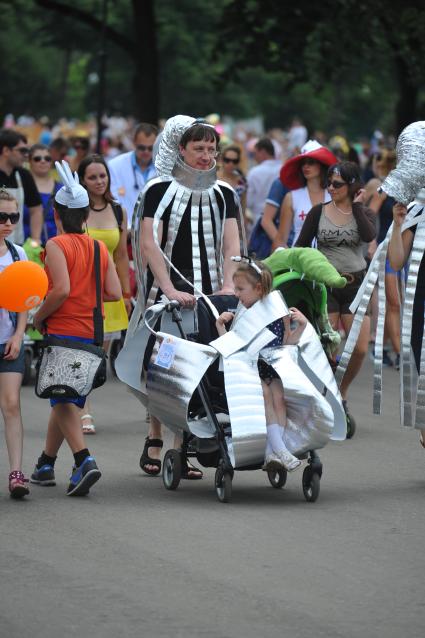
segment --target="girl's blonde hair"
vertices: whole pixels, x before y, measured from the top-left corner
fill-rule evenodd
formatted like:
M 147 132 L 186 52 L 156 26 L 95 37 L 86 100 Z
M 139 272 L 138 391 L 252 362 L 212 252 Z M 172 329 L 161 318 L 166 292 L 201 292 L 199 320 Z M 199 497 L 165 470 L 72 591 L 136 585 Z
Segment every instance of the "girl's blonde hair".
M 12 195 L 3 187 L 1 188 L 0 189 L 0 201 L 13 201 L 17 204 L 16 205 L 18 211 L 18 202 L 16 198 Z
M 244 277 L 254 286 L 260 283 L 261 291 L 261 298 L 265 297 L 271 292 L 273 283 L 273 276 L 271 270 L 263 263 L 247 257 L 242 257 L 233 275 L 233 278 L 240 276 Z

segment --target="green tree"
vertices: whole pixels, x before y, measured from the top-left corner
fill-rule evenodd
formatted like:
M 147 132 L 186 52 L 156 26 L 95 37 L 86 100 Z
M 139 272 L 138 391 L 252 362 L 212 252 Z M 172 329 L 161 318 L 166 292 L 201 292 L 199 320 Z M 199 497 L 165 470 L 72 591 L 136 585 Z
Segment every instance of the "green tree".
M 308 0 L 298 5 L 285 0 L 278 3 L 268 0 L 232 0 L 226 5 L 220 26 L 220 46 L 214 51 L 221 64 L 221 77 L 225 78 L 230 68 L 242 69 L 255 67 L 284 72 L 286 76 L 286 90 L 302 83 L 309 83 L 319 91 L 326 85 L 334 85 L 337 97 L 347 93 L 347 85 L 352 89 L 361 88 L 360 92 L 354 92 L 354 100 L 373 92 L 374 83 L 382 87 L 383 81 L 387 84 L 386 96 L 391 95 L 390 82 L 397 99 L 394 112 L 398 131 L 418 116 L 420 91 L 424 87 L 425 75 L 421 61 L 425 54 L 425 44 L 422 36 L 425 26 L 425 14 L 422 0 L 396 0 L 390 3 L 380 0 L 323 0 L 319 3 Z
M 131 0 L 131 12 L 123 11 L 127 3 L 118 2 L 110 3 L 111 7 L 111 25 L 108 20 L 105 30 L 107 39 L 126 54 L 131 61 L 132 79 L 132 93 L 134 100 L 131 109 L 140 120 L 154 122 L 158 120 L 159 112 L 158 69 L 156 37 L 156 27 L 153 0 Z M 81 26 L 90 28 L 98 42 L 103 28 L 100 16 L 101 2 L 96 2 L 97 13 L 93 11 L 93 3 L 88 0 L 83 0 L 78 3 L 66 3 L 55 0 L 34 0 L 35 4 L 42 9 L 55 12 L 59 16 L 72 19 L 75 25 L 74 34 L 79 32 Z

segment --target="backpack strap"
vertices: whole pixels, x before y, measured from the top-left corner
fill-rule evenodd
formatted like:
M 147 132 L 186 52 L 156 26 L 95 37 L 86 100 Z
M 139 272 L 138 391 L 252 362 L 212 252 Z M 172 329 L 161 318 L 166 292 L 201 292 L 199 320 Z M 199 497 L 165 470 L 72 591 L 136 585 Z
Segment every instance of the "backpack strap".
M 13 262 L 20 261 L 20 256 L 13 243 L 6 239 L 4 239 L 4 241 L 8 249 L 11 254 Z M 14 328 L 16 328 L 17 322 L 17 314 L 18 313 L 9 311 L 9 316 L 11 321 Z
M 122 232 L 123 214 L 122 206 L 117 202 L 112 202 L 111 204 L 120 232 Z
M 94 240 L 94 272 L 96 288 L 96 305 L 93 309 L 94 340 L 94 342 L 97 346 L 102 346 L 104 338 L 104 325 L 102 313 L 101 279 L 100 266 L 100 248 L 98 240 Z
M 8 249 L 11 254 L 13 262 L 20 261 L 19 253 L 18 252 L 15 247 L 13 243 L 6 239 L 4 239 L 6 245 Z

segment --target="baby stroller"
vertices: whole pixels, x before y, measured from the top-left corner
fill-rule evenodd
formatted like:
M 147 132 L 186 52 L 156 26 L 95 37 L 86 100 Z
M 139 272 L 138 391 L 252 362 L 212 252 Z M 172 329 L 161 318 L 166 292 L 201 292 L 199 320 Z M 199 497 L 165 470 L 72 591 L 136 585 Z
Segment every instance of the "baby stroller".
M 256 366 L 252 367 L 252 357 L 242 349 L 229 354 L 225 352 L 234 339 L 232 333 L 224 346 L 216 338 L 214 319 L 209 303 L 199 299 L 193 323 L 184 328 L 182 314 L 176 302 L 156 304 L 145 313 L 144 321 L 149 330 L 156 338 L 147 372 L 146 386 L 149 412 L 157 417 L 173 431 L 183 431 L 183 443 L 180 450 L 168 449 L 163 462 L 163 482 L 166 489 L 175 490 L 180 483 L 183 468 L 188 457 L 195 457 L 203 467 L 215 467 L 215 491 L 220 502 L 228 502 L 231 498 L 234 471 L 262 469 L 266 437 L 263 395 Z M 316 450 L 324 446 L 331 437 L 340 440 L 345 438 L 345 418 L 336 385 L 319 340 L 310 324 L 305 330 L 299 346 L 286 346 L 268 354 L 268 361 L 278 370 L 290 368 L 291 387 L 285 386 L 285 395 L 288 399 L 288 426 L 294 413 L 308 413 L 310 420 L 301 434 L 299 426 L 288 427 L 290 450 L 307 463 L 302 476 L 302 486 L 305 499 L 310 503 L 318 499 L 323 467 Z M 284 468 L 266 472 L 272 488 L 282 488 L 286 482 L 288 472 Z M 208 298 L 219 311 L 234 310 L 236 302 L 234 297 L 213 297 Z M 310 375 L 310 381 L 300 367 L 307 369 L 309 360 L 315 362 L 316 374 Z M 312 421 L 308 401 L 314 395 L 316 421 Z M 177 329 L 179 336 L 170 335 L 171 322 Z M 154 330 L 160 318 L 165 329 Z M 249 309 L 245 316 L 247 326 L 251 322 L 248 317 Z M 262 345 L 252 345 L 258 337 L 251 341 L 251 349 Z M 265 316 L 270 318 L 269 309 L 265 307 Z M 282 298 L 276 291 L 274 301 Z M 220 371 L 220 360 L 224 367 Z

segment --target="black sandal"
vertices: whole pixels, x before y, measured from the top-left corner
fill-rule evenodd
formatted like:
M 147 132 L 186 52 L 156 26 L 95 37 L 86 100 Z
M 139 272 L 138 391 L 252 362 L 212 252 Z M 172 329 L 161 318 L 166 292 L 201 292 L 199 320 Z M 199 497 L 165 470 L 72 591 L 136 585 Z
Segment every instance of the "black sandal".
M 148 475 L 157 476 L 161 471 L 162 464 L 160 460 L 151 458 L 148 454 L 149 448 L 154 447 L 161 448 L 162 450 L 163 445 L 163 441 L 160 439 L 151 439 L 146 436 L 144 448 L 142 454 L 140 458 L 140 466 L 143 471 Z M 146 466 L 149 465 L 155 466 L 155 469 L 147 469 Z
M 186 464 L 187 465 L 182 467 L 182 479 L 191 480 L 201 480 L 203 477 L 203 472 L 198 468 L 194 466 L 187 459 Z M 193 473 L 190 476 L 189 473 Z

